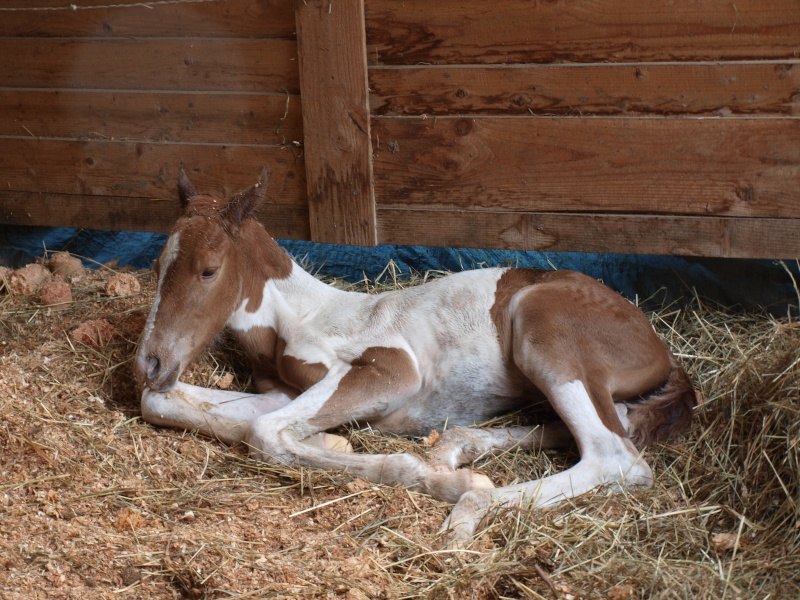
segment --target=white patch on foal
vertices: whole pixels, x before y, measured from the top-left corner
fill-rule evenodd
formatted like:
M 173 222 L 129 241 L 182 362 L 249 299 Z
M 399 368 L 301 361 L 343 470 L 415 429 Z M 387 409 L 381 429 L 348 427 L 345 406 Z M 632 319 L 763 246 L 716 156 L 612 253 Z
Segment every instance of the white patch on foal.
M 140 343 L 140 349 L 144 349 L 154 329 L 156 317 L 161 299 L 161 290 L 163 282 L 170 267 L 178 255 L 180 233 L 174 233 L 168 239 L 161 257 L 162 261 L 160 265 L 160 275 L 155 298 L 143 330 L 142 339 Z

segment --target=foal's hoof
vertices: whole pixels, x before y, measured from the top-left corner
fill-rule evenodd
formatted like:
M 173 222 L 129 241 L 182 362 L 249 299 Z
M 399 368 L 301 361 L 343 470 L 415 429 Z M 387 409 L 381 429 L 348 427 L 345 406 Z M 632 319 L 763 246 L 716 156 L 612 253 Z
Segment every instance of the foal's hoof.
M 468 469 L 453 470 L 441 465 L 430 466 L 430 471 L 421 477 L 420 482 L 425 492 L 438 499 L 454 503 L 459 501 L 464 494 L 472 490 L 493 489 L 494 485 L 487 476 L 473 472 Z
M 337 435 L 325 433 L 323 432 L 309 437 L 304 442 L 322 449 L 325 450 L 341 452 L 353 452 L 354 450 L 352 446 L 346 438 Z
M 456 504 L 439 531 L 443 535 L 442 548 L 449 550 L 465 550 L 473 540 L 473 537 L 483 521 L 489 514 L 493 500 L 492 492 L 488 489 L 475 489 L 464 494 Z
M 493 483 L 487 476 L 477 473 L 471 473 L 472 479 L 472 489 L 494 489 L 495 485 Z

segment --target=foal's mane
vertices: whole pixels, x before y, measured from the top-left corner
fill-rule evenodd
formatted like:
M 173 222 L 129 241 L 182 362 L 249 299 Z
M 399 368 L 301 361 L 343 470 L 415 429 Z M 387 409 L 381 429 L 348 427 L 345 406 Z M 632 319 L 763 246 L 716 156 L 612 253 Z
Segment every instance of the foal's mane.
M 207 195 L 198 195 L 191 198 L 184 210 L 184 216 L 189 218 L 197 216 L 209 218 L 225 218 L 229 204 L 228 202 L 215 196 Z

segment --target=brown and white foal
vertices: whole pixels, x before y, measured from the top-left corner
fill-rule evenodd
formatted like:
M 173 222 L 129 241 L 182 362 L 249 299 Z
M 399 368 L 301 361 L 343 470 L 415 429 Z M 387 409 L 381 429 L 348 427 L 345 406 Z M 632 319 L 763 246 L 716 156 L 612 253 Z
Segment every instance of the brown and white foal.
M 576 272 L 497 268 L 457 273 L 421 286 L 374 295 L 342 291 L 324 284 L 296 265 L 252 216 L 265 197 L 266 171 L 259 183 L 228 201 L 197 193 L 183 172 L 178 185 L 184 210 L 157 261 L 158 291 L 143 334 L 135 365 L 145 387 L 142 397 L 143 418 L 154 424 L 197 430 L 231 444 L 245 441 L 253 455 L 267 461 L 344 470 L 373 482 L 412 487 L 457 504 L 445 524 L 451 543 L 469 539 L 492 506 L 526 504 L 536 507 L 556 503 L 602 485 L 649 486 L 653 475 L 637 449 L 688 428 L 696 398 L 687 374 L 655 334 L 642 311 L 597 281 Z M 569 470 L 535 481 L 495 489 L 487 478 L 462 467 L 486 452 L 522 447 L 530 449 L 568 445 L 574 437 L 581 460 Z M 231 329 L 252 360 L 257 394 L 222 392 L 178 383 L 179 376 L 225 325 Z M 369 455 L 348 452 L 348 443 L 324 432 L 350 422 L 366 425 L 386 433 L 420 436 L 449 427 L 425 460 L 409 454 Z M 529 404 L 544 394 L 562 421 L 542 427 L 483 429 L 462 428 Z

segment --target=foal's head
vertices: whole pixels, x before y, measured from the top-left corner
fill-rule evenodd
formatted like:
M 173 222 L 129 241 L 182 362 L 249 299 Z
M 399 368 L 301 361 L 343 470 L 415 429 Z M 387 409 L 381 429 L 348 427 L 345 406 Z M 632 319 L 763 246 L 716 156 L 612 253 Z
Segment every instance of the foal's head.
M 182 170 L 179 181 L 179 195 L 184 211 L 173 229 L 155 266 L 158 279 L 157 293 L 144 329 L 136 361 L 136 371 L 146 386 L 155 391 L 166 391 L 174 385 L 183 371 L 211 341 L 222 328 L 241 300 L 244 284 L 243 274 L 252 265 L 244 256 L 255 251 L 249 247 L 258 236 L 253 229 L 260 230 L 262 236 L 268 237 L 252 217 L 265 195 L 267 174 L 264 168 L 259 182 L 227 201 L 211 195 L 198 194 Z

